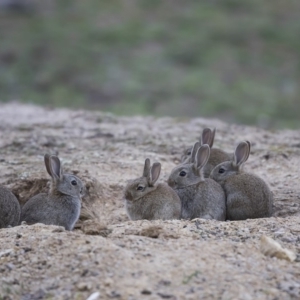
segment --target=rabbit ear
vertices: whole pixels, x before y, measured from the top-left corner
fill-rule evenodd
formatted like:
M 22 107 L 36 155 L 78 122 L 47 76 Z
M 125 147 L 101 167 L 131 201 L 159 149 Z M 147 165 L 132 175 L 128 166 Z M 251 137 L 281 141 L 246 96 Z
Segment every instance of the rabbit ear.
M 208 144 L 211 149 L 213 146 L 215 136 L 216 128 L 214 128 L 211 132 L 211 139 L 209 144 Z
M 152 185 L 156 182 L 159 177 L 161 169 L 161 164 L 157 162 L 153 164 L 150 171 L 149 185 L 151 186 Z
M 49 154 L 45 154 L 44 157 L 44 161 L 46 168 L 47 171 L 50 176 L 52 176 L 51 172 L 50 161 L 50 156 Z
M 236 149 L 234 155 L 234 162 L 235 166 L 240 166 L 245 162 L 246 162 L 249 156 L 250 152 L 250 142 L 246 141 L 240 142 Z
M 201 142 L 196 142 L 193 147 L 192 150 L 190 159 L 190 163 L 194 163 L 195 161 L 196 154 L 198 150 L 199 149 L 201 144 L 199 143 Z
M 245 141 L 248 145 L 249 149 L 249 153 L 247 159 L 248 159 L 251 149 L 251 145 L 250 141 Z
M 148 158 L 146 158 L 144 166 L 143 175 L 143 177 L 148 177 L 150 172 L 150 159 Z
M 199 148 L 197 152 L 195 165 L 198 170 L 200 170 L 206 165 L 208 160 L 210 156 L 210 148 L 206 143 Z
M 208 144 L 210 140 L 211 132 L 210 128 L 204 128 L 202 132 L 201 142 L 202 146 L 204 144 Z
M 59 158 L 56 156 L 50 156 L 50 174 L 52 178 L 56 179 L 60 179 L 62 175 L 61 164 Z
M 202 133 L 201 144 L 203 145 L 205 144 L 209 145 L 210 149 L 213 146 L 215 134 L 216 129 L 215 128 L 212 130 L 209 128 L 204 128 Z

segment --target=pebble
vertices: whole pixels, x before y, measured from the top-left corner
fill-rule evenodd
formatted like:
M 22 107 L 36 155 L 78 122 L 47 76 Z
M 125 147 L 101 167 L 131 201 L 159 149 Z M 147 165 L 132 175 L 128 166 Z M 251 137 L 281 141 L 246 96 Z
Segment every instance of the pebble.
M 76 285 L 78 290 L 81 291 L 87 291 L 91 289 L 92 287 L 91 283 L 84 282 L 80 282 Z
M 91 294 L 86 300 L 98 300 L 99 299 L 101 294 L 99 293 L 101 292 L 95 292 Z

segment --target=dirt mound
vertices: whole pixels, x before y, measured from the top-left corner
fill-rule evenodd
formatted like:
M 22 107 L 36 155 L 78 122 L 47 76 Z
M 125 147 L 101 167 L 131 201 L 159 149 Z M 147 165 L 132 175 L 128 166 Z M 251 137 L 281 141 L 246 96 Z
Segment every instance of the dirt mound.
M 180 120 L 171 118 L 135 117 L 119 117 L 99 112 L 76 111 L 49 109 L 15 103 L 0 106 L 0 165 L 1 169 L 0 182 L 11 189 L 23 205 L 33 194 L 48 190 L 48 176 L 43 163 L 43 153 L 56 153 L 61 158 L 65 171 L 74 173 L 85 182 L 87 190 L 80 219 L 74 232 L 67 232 L 62 227 L 44 225 L 22 226 L 0 230 L 0 299 L 87 299 L 90 295 L 94 299 L 213 299 L 281 299 L 300 298 L 300 278 L 298 258 L 293 262 L 267 257 L 260 252 L 260 239 L 262 235 L 271 237 L 296 254 L 300 253 L 300 199 L 299 173 L 300 147 L 300 132 L 291 130 L 271 132 L 255 128 L 226 124 L 219 121 L 202 119 Z M 141 175 L 145 157 L 162 163 L 161 181 L 165 181 L 180 157 L 183 148 L 197 140 L 204 126 L 217 127 L 215 145 L 231 153 L 239 141 L 247 139 L 253 143 L 249 161 L 245 167 L 267 180 L 275 197 L 275 216 L 269 219 L 249 220 L 238 222 L 221 222 L 197 219 L 190 221 L 129 221 L 124 209 L 123 189 L 128 179 Z

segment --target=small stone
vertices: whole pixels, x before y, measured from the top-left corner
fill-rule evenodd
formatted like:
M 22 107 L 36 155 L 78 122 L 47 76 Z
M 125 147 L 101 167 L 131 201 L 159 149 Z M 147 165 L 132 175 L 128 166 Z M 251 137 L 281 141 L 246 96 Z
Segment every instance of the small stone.
M 297 238 L 283 237 L 281 239 L 282 242 L 293 243 L 297 241 Z
M 9 256 L 13 251 L 13 249 L 6 249 L 8 250 L 3 250 L 5 251 L 0 252 L 0 257 L 2 257 Z
M 279 259 L 283 259 L 293 262 L 296 258 L 296 254 L 290 250 L 284 248 L 277 242 L 271 238 L 263 235 L 261 238 L 261 242 L 260 249 L 263 254 L 267 256 L 279 258 Z
M 266 267 L 266 268 L 268 271 L 272 271 L 273 270 L 273 266 L 268 264 Z
M 141 294 L 146 295 L 150 295 L 153 293 L 151 291 L 147 289 L 143 289 L 141 292 Z
M 65 230 L 66 229 L 62 226 L 56 226 L 56 228 L 51 231 L 54 233 L 64 232 Z
M 15 267 L 14 264 L 10 263 L 9 263 L 7 264 L 6 265 L 6 266 L 8 270 L 12 270 L 16 268 Z
M 80 282 L 76 285 L 78 290 L 81 291 L 87 291 L 91 289 L 92 287 L 93 286 L 89 283 L 84 282 Z
M 115 291 L 110 291 L 112 292 L 108 293 L 108 296 L 111 298 L 117 298 L 121 297 L 121 294 L 119 292 Z
M 100 292 L 95 292 L 91 294 L 87 299 L 88 300 L 98 300 L 100 296 Z
M 161 298 L 166 299 L 175 299 L 173 295 L 171 294 L 169 294 L 160 292 L 156 294 L 159 295 Z
M 114 281 L 110 278 L 106 278 L 104 282 L 105 287 L 106 286 L 110 286 L 113 282 Z

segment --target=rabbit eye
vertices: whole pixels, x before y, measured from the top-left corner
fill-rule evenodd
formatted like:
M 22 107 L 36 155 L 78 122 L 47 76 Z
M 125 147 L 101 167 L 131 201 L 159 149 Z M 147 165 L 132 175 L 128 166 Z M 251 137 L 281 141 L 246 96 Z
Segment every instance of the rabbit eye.
M 178 174 L 182 177 L 186 176 L 186 172 L 184 171 L 182 171 Z
M 137 190 L 139 190 L 139 191 L 144 189 L 144 187 L 143 186 L 139 186 L 138 185 Z
M 76 180 L 72 180 L 71 183 L 71 184 L 75 186 L 76 184 L 77 186 L 77 181 Z
M 225 169 L 224 168 L 220 168 L 219 171 L 220 175 L 221 174 L 225 172 Z
M 191 151 L 189 151 L 188 150 L 187 155 L 191 155 Z

